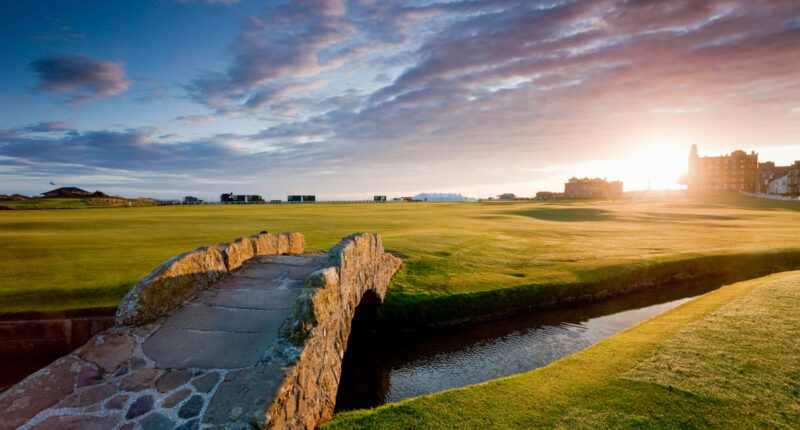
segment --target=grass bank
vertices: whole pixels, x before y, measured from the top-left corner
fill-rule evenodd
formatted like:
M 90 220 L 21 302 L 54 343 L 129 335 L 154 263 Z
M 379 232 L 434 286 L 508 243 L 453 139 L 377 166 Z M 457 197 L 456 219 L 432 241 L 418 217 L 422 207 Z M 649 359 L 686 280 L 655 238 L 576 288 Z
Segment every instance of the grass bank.
M 387 297 L 387 321 L 443 321 L 513 306 L 593 295 L 628 288 L 632 280 L 641 279 L 641 286 L 663 282 L 686 272 L 684 265 L 694 261 L 703 270 L 724 264 L 727 271 L 745 262 L 755 275 L 778 268 L 770 265 L 774 255 L 792 254 L 800 249 L 800 204 L 734 195 L 702 200 L 588 201 L 467 203 L 423 203 L 195 206 L 56 211 L 0 211 L 0 261 L 0 312 L 45 311 L 115 306 L 134 283 L 167 258 L 203 245 L 214 244 L 261 231 L 301 231 L 306 237 L 309 251 L 326 249 L 356 230 L 381 233 L 386 249 L 404 257 L 404 266 L 391 284 Z
M 341 413 L 322 429 L 500 428 L 795 428 L 800 420 L 800 346 L 800 272 L 789 272 L 728 285 L 624 331 L 581 352 L 534 371 L 477 385 L 408 400 L 374 409 Z
M 600 275 L 594 280 L 570 283 L 535 284 L 468 293 L 437 296 L 389 295 L 383 308 L 376 308 L 377 317 L 372 318 L 378 329 L 389 332 L 415 331 L 461 324 L 468 322 L 479 322 L 532 312 L 536 310 L 596 301 L 616 295 L 649 289 L 666 288 L 688 282 L 714 283 L 721 285 L 758 277 L 773 273 L 800 269 L 800 249 L 787 251 L 713 255 L 658 262 L 642 262 L 602 268 Z

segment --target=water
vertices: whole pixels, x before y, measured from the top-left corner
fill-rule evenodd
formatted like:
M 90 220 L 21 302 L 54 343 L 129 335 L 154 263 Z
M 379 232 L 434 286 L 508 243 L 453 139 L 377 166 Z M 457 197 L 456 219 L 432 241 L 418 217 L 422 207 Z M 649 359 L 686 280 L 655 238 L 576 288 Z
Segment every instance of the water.
M 358 321 L 363 321 L 357 314 L 343 364 L 342 378 L 337 398 L 337 410 L 375 407 L 381 404 L 478 383 L 535 369 L 582 350 L 624 329 L 671 309 L 719 286 L 707 283 L 681 285 L 628 295 L 591 304 L 540 312 L 534 315 L 520 317 L 408 339 L 396 339 L 371 333 Z
M 34 358 L 24 358 L 20 359 L 0 358 L 0 394 L 29 375 L 48 365 L 59 357 L 36 357 Z

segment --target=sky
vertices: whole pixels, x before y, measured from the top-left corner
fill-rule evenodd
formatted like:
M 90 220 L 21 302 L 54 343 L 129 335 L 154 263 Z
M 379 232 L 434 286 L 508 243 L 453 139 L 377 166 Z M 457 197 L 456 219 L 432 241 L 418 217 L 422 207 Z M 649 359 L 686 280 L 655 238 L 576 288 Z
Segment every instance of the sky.
M 510 192 L 527 197 L 541 190 L 561 191 L 569 177 L 595 176 L 624 181 L 626 190 L 676 188 L 678 176 L 685 171 L 690 146 L 697 143 L 701 155 L 719 155 L 739 149 L 759 151 L 759 160 L 788 164 L 800 158 L 800 1 L 710 0 L 470 1 L 284 0 L 41 1 L 0 2 L 0 193 L 38 194 L 58 186 L 73 186 L 131 197 L 180 198 L 188 194 L 215 201 L 222 192 L 261 195 L 268 199 L 285 199 L 287 194 L 315 194 L 320 199 L 371 199 L 373 195 L 404 196 L 424 192 L 453 192 L 479 198 Z

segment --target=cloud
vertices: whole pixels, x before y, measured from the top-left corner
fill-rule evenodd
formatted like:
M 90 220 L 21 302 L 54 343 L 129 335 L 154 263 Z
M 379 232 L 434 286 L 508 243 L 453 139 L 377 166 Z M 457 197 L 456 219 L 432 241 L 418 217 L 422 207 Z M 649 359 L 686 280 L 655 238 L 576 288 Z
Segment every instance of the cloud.
M 239 3 L 240 0 L 177 0 L 178 3 L 192 3 L 196 1 L 201 1 L 202 3 L 209 4 L 221 4 L 230 5 Z
M 99 130 L 80 132 L 61 137 L 40 137 L 6 131 L 5 134 L 0 133 L 0 155 L 39 164 L 53 164 L 102 168 L 124 169 L 134 171 L 191 171 L 223 165 L 244 155 L 246 151 L 222 138 L 212 138 L 200 140 L 179 142 L 165 142 L 175 137 L 170 135 L 158 137 L 154 135 L 158 130 L 154 128 L 142 128 L 121 131 Z
M 103 97 L 118 94 L 127 90 L 130 84 L 125 78 L 125 73 L 121 63 L 96 60 L 86 56 L 78 55 L 65 55 L 59 56 L 44 57 L 31 63 L 31 67 L 39 79 L 38 89 L 58 93 L 70 94 L 70 102 L 77 103 L 94 101 Z
M 61 131 L 67 131 L 72 129 L 72 123 L 64 121 L 44 121 L 38 123 L 29 125 L 22 128 L 25 132 L 34 133 L 54 132 Z
M 200 125 L 209 123 L 215 120 L 215 115 L 186 115 L 184 116 L 180 116 L 174 119 L 177 121 L 183 122 L 187 124 L 196 125 Z
M 176 120 L 198 125 L 228 114 L 242 120 L 235 133 L 195 138 L 156 136 L 142 129 L 115 131 L 69 131 L 62 136 L 36 134 L 36 129 L 0 131 L 0 154 L 44 171 L 51 163 L 97 169 L 105 167 L 157 174 L 178 173 L 197 180 L 229 178 L 266 183 L 313 184 L 314 188 L 360 192 L 372 186 L 374 178 L 413 190 L 527 181 L 532 170 L 618 156 L 672 133 L 731 147 L 750 147 L 768 136 L 773 146 L 796 140 L 800 127 L 796 119 L 800 88 L 796 60 L 800 55 L 800 3 L 783 1 L 747 2 L 743 0 L 689 1 L 620 0 L 535 2 L 520 0 L 483 0 L 440 2 L 351 1 L 345 2 L 289 1 L 248 19 L 227 49 L 230 62 L 218 70 L 202 72 L 186 85 L 192 99 L 212 110 L 206 115 L 182 115 Z
M 275 7 L 267 8 L 262 16 L 251 16 L 227 50 L 233 59 L 227 71 L 203 71 L 186 87 L 192 99 L 209 107 L 230 110 L 242 109 L 257 114 L 259 110 L 283 101 L 298 90 L 310 90 L 320 87 L 314 81 L 325 81 L 324 73 L 354 64 L 387 46 L 393 46 L 407 39 L 410 22 L 427 15 L 419 8 L 366 5 L 340 0 L 297 0 Z

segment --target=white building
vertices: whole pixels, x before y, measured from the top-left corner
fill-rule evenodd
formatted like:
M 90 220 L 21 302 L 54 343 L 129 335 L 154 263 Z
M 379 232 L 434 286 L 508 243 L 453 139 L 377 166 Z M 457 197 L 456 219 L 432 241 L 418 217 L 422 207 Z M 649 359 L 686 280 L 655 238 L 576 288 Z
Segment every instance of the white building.
M 787 174 L 771 181 L 768 186 L 768 193 L 770 194 L 785 195 L 790 193 L 790 175 Z

